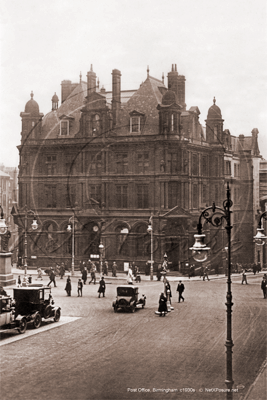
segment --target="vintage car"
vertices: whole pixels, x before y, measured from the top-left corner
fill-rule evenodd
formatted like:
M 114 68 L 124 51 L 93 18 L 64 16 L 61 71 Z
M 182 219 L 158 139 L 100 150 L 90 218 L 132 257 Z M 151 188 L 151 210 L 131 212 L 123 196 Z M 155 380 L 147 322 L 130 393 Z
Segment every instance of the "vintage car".
M 130 310 L 131 312 L 135 312 L 136 308 L 144 308 L 144 307 L 146 303 L 146 297 L 147 296 L 143 295 L 139 298 L 138 297 L 138 288 L 137 286 L 127 285 L 122 285 L 117 287 L 117 295 L 116 299 L 113 303 L 112 305 L 114 309 L 114 313 L 118 311 L 118 309 L 125 310 Z
M 51 288 L 43 285 L 27 285 L 29 286 L 18 288 L 14 288 L 14 300 L 10 297 L 4 296 L 0 297 L 1 304 L 0 325 L 0 331 L 11 329 L 17 329 L 20 333 L 24 333 L 27 328 L 27 324 L 32 323 L 34 328 L 39 328 L 42 322 L 42 317 L 46 320 L 53 318 L 55 322 L 59 321 L 61 314 L 61 308 L 54 306 L 54 301 L 51 294 Z
M 26 324 L 32 323 L 34 328 L 39 328 L 41 324 L 43 317 L 45 320 L 53 318 L 55 322 L 59 321 L 61 314 L 61 308 L 57 306 L 54 306 L 54 301 L 51 294 L 51 288 L 48 286 L 38 285 L 28 285 L 27 287 L 15 288 L 14 289 L 15 311 L 16 321 L 21 319 L 26 320 Z

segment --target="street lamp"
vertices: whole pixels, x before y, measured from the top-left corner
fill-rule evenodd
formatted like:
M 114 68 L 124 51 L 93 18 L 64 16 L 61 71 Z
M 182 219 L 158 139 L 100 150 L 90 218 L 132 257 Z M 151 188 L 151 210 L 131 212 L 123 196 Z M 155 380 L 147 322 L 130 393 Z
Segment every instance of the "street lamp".
M 5 222 L 3 209 L 1 205 L 0 206 L 1 212 L 0 227 L 0 235 L 4 235 L 7 231 L 8 228 Z
M 255 243 L 258 245 L 264 245 L 265 243 L 265 239 L 267 238 L 264 233 L 264 229 L 262 226 L 262 219 L 267 220 L 267 210 L 260 215 L 258 225 L 257 232 L 256 236 L 254 236 Z
M 151 258 L 150 275 L 150 280 L 153 280 L 153 249 L 153 217 L 152 214 L 149 220 L 149 224 L 147 230 L 148 233 L 151 234 Z
M 232 399 L 232 387 L 234 382 L 232 376 L 232 349 L 233 345 L 232 336 L 232 319 L 231 315 L 232 311 L 232 307 L 231 278 L 231 228 L 232 230 L 231 221 L 231 213 L 230 208 L 232 207 L 233 203 L 230 197 L 229 183 L 227 183 L 227 199 L 223 203 L 223 209 L 214 205 L 215 203 L 210 207 L 203 210 L 199 218 L 199 222 L 197 226 L 198 234 L 194 235 L 195 239 L 195 244 L 190 249 L 195 260 L 199 262 L 203 262 L 207 259 L 209 248 L 205 245 L 204 240 L 205 236 L 202 232 L 202 221 L 209 223 L 216 227 L 220 227 L 225 219 L 226 223 L 225 229 L 228 237 L 228 257 L 227 292 L 225 305 L 227 306 L 227 334 L 225 346 L 226 346 L 226 378 L 225 382 L 227 386 L 227 399 Z
M 75 263 L 75 218 L 73 213 L 73 216 L 70 217 L 69 220 L 67 228 L 67 231 L 70 233 L 72 233 L 72 256 L 71 271 L 71 275 L 74 275 Z
M 100 257 L 100 276 L 102 276 L 102 272 L 103 260 L 103 256 L 104 246 L 102 242 L 102 238 L 99 245 Z
M 38 228 L 38 225 L 36 217 L 34 211 L 28 209 L 27 206 L 28 205 L 25 205 L 24 210 L 25 214 L 24 229 L 24 271 L 26 276 L 27 274 L 27 237 L 28 231 L 27 233 L 28 225 L 28 217 L 29 215 L 33 215 L 33 221 L 31 225 L 32 229 L 35 230 Z

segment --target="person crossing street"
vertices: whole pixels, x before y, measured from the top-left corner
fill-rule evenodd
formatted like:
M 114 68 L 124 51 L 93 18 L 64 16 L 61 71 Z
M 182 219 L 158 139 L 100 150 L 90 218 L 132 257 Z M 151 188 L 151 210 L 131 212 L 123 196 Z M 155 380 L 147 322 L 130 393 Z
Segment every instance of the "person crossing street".
M 181 280 L 180 280 L 177 287 L 177 290 L 179 294 L 178 302 L 182 301 L 181 300 L 181 298 L 184 302 L 184 298 L 183 295 L 182 295 L 185 289 L 184 285 Z

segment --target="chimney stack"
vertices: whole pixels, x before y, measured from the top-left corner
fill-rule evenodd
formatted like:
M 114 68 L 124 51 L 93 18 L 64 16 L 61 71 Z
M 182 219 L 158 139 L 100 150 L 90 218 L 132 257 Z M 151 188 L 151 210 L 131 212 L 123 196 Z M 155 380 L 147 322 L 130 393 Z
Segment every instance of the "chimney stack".
M 185 98 L 185 78 L 183 75 L 179 75 L 177 69 L 177 64 L 172 64 L 172 71 L 168 73 L 168 87 L 171 87 L 171 90 L 175 92 L 177 99 L 178 104 L 182 106 L 184 111 L 186 109 Z
M 121 105 L 121 73 L 119 70 L 115 69 L 112 72 L 112 108 L 113 122 L 113 126 L 116 126 L 119 122 L 119 113 Z
M 87 97 L 89 97 L 92 93 L 96 91 L 96 75 L 93 71 L 93 67 L 91 63 L 91 67 L 90 70 L 87 74 Z

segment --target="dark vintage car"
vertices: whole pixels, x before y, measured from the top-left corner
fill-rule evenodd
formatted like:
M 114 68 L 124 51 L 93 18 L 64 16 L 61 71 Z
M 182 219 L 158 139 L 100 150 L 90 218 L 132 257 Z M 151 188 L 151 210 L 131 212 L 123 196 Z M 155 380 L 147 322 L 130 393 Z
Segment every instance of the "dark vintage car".
M 51 294 L 51 288 L 43 285 L 29 285 L 26 287 L 14 288 L 14 298 L 3 296 L 0 299 L 1 303 L 0 326 L 1 331 L 9 329 L 16 329 L 21 333 L 25 332 L 29 323 L 33 324 L 33 328 L 39 328 L 43 319 L 47 320 L 53 318 L 55 322 L 59 321 L 61 314 L 61 308 L 54 305 L 54 301 Z
M 117 295 L 116 299 L 113 303 L 112 305 L 114 309 L 114 313 L 118 311 L 118 309 L 125 310 L 130 310 L 131 312 L 135 312 L 136 308 L 144 308 L 144 307 L 146 303 L 146 297 L 147 296 L 143 295 L 139 298 L 138 297 L 138 288 L 137 286 L 127 285 L 122 285 L 117 287 Z

